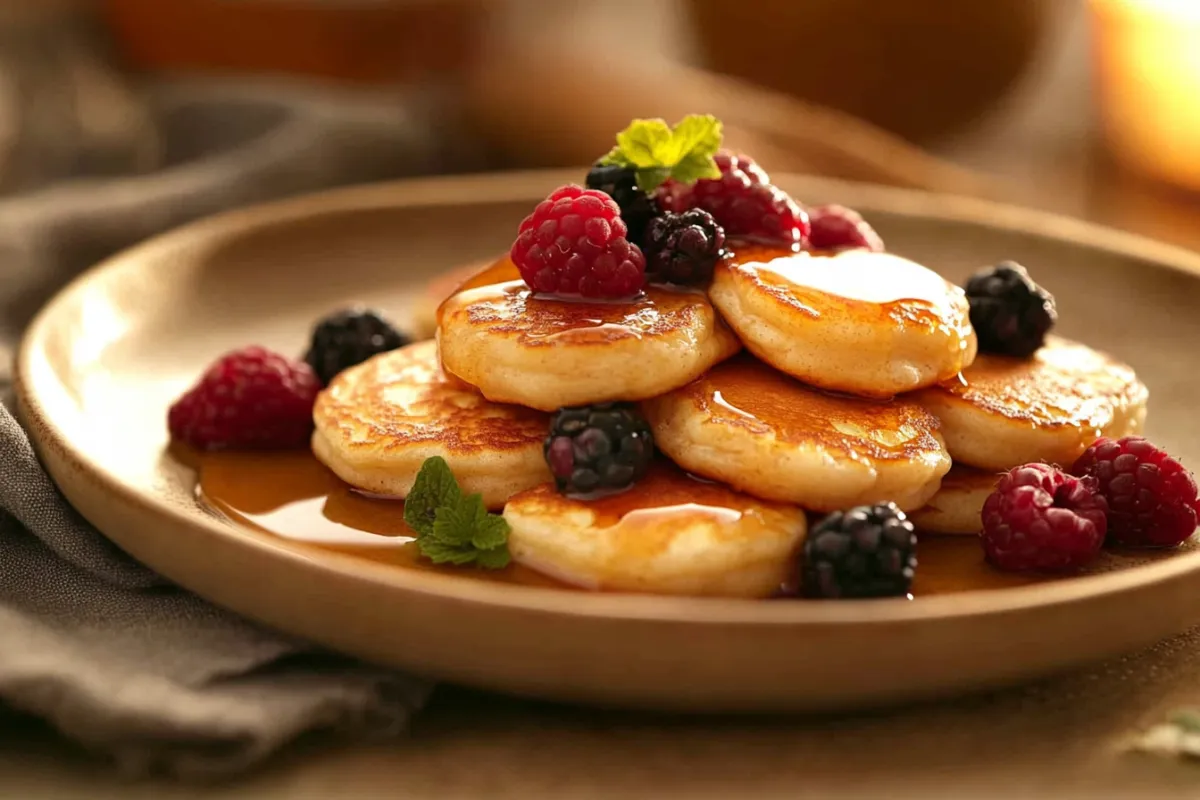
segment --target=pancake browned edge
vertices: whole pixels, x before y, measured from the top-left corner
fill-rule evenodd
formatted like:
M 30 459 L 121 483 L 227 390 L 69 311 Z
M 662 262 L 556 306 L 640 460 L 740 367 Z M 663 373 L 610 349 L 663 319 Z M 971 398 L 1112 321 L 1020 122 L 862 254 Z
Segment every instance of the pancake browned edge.
M 1021 359 L 982 352 L 960 379 L 915 393 L 913 397 L 941 420 L 943 435 L 953 461 L 988 470 L 1003 471 L 1024 463 L 1041 461 L 1067 467 L 1099 436 L 1119 437 L 1139 432 L 1144 424 L 1148 391 L 1129 366 L 1077 342 L 1052 336 L 1032 358 Z
M 614 401 L 633 401 L 653 397 L 688 383 L 713 365 L 737 352 L 741 345 L 701 292 L 650 286 L 640 297 L 627 301 L 561 300 L 536 296 L 522 281 L 512 281 L 463 291 L 443 303 L 437 336 L 444 370 L 471 385 L 492 401 L 518 404 L 547 411 L 563 407 Z
M 919 530 L 934 533 L 949 534 L 978 535 L 981 529 L 981 512 L 985 502 L 995 489 L 1000 473 L 978 469 L 956 464 L 943 479 L 939 490 L 922 508 L 909 512 L 908 516 Z
M 624 492 L 601 499 L 577 499 L 560 494 L 550 483 L 513 496 L 503 513 L 510 526 L 509 546 L 515 561 L 570 584 L 596 590 L 696 596 L 765 597 L 774 594 L 793 572 L 796 552 L 807 528 L 804 512 L 797 507 L 760 500 L 737 492 L 727 486 L 691 478 L 661 458 L 643 479 Z
M 892 254 L 850 250 L 831 255 L 787 252 L 760 248 L 741 248 L 717 265 L 709 292 L 714 304 L 750 352 L 781 371 L 816 387 L 880 399 L 934 384 L 952 376 L 975 358 L 977 341 L 969 321 L 969 306 L 962 290 L 921 265 Z M 878 284 L 882 289 L 878 296 L 902 298 L 888 301 L 851 296 L 854 289 Z M 910 284 L 919 297 L 903 294 Z M 810 283 L 828 282 L 830 286 L 818 288 Z
M 804 385 L 745 354 L 720 364 L 686 387 L 642 403 L 659 448 L 690 472 L 726 482 L 743 491 L 764 498 L 798 504 L 810 510 L 830 511 L 857 505 L 893 501 L 904 510 L 920 507 L 934 494 L 951 463 L 939 433 L 937 419 L 915 403 L 900 398 L 889 403 L 831 394 Z
M 512 495 L 551 478 L 541 450 L 549 425 L 548 415 L 533 410 L 489 402 L 472 389 L 447 379 L 438 363 L 435 342 L 429 340 L 375 357 L 338 375 L 319 396 L 314 408 L 313 452 L 327 467 L 352 486 L 371 493 L 406 497 L 424 460 L 437 455 L 445 458 L 465 494 L 480 493 L 489 508 L 499 508 Z

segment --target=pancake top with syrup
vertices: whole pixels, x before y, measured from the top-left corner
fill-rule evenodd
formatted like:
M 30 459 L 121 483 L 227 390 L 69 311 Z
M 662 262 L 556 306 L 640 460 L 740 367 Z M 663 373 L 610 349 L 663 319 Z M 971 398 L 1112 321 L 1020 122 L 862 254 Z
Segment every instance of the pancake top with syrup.
M 982 353 L 962 374 L 962 378 L 924 392 L 946 392 L 984 412 L 1043 427 L 1072 426 L 1094 427 L 1106 425 L 1115 410 L 1145 402 L 1146 389 L 1130 367 L 1084 345 L 1053 336 L 1029 359 Z
M 763 500 L 741 493 L 722 483 L 711 482 L 691 476 L 669 462 L 659 459 L 653 463 L 645 476 L 625 491 L 597 499 L 581 499 L 562 494 L 551 484 L 544 484 L 514 496 L 509 503 L 525 514 L 549 518 L 587 511 L 591 516 L 591 526 L 604 529 L 618 527 L 629 541 L 617 550 L 636 551 L 642 556 L 649 557 L 666 548 L 690 522 L 719 522 L 717 529 L 728 528 L 732 537 L 745 535 L 746 525 L 768 527 L 780 519 L 792 519 L 800 512 L 794 506 Z
M 623 340 L 677 336 L 693 337 L 699 332 L 719 324 L 711 305 L 703 293 L 698 291 L 650 286 L 637 297 L 627 300 L 560 299 L 536 294 L 516 276 L 515 265 L 506 257 L 463 284 L 457 293 L 445 302 L 438 314 L 443 318 L 448 314 L 465 315 L 467 326 L 487 331 L 487 335 L 513 339 L 523 346 L 536 347 L 568 342 L 572 345 L 604 345 Z
M 380 355 L 340 374 L 318 398 L 313 414 L 318 428 L 327 438 L 336 438 L 338 447 L 356 451 L 394 452 L 409 447 L 437 444 L 456 454 L 477 454 L 540 446 L 548 427 L 548 415 L 531 409 L 493 403 L 444 374 L 438 362 L 435 342 L 429 340 Z
M 855 249 L 827 252 L 799 252 L 756 245 L 739 245 L 718 267 L 773 299 L 783 309 L 814 319 L 830 314 L 860 315 L 866 324 L 883 317 L 930 326 L 965 327 L 964 316 L 968 307 L 963 290 L 922 265 L 894 254 Z
M 678 391 L 712 422 L 745 429 L 754 434 L 773 434 L 778 441 L 821 448 L 853 458 L 864 457 L 880 460 L 907 460 L 942 448 L 937 438 L 938 420 L 918 404 L 905 400 L 875 401 L 826 392 L 804 385 L 745 354 L 718 365 L 696 381 Z

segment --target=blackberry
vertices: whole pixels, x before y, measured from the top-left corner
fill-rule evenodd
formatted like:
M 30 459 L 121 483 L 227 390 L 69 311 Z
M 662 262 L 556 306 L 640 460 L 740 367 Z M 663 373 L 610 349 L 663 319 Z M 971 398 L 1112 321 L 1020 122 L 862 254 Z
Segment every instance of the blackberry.
M 605 192 L 619 205 L 621 217 L 627 228 L 627 237 L 630 242 L 641 246 L 647 226 L 652 219 L 659 215 L 660 211 L 656 203 L 637 186 L 635 172 L 632 168 L 615 165 L 594 165 L 586 177 L 586 188 Z
M 703 284 L 712 277 L 714 267 L 723 254 L 725 238 L 724 230 L 707 211 L 693 208 L 680 214 L 666 213 L 652 220 L 647 228 L 643 248 L 647 263 L 647 270 L 654 278 L 677 284 Z
M 975 331 L 981 351 L 1020 357 L 1029 357 L 1044 344 L 1045 337 L 1058 318 L 1053 297 L 1033 281 L 1024 267 L 1012 261 L 1005 261 L 994 267 L 979 272 L 968 280 L 965 289 L 970 306 L 970 320 Z
M 804 596 L 817 598 L 867 598 L 905 596 L 910 590 L 917 563 L 915 550 L 917 542 L 914 526 L 893 502 L 870 506 L 861 506 L 828 515 L 811 530 L 803 546 L 802 583 Z
M 378 354 L 399 348 L 409 343 L 409 339 L 394 328 L 375 311 L 359 308 L 352 308 L 335 313 L 321 320 L 313 330 L 310 347 L 304 359 L 313 369 L 323 385 L 328 385 L 337 374 Z
M 589 406 L 564 408 L 553 414 L 549 433 L 544 444 L 544 453 L 559 490 L 566 493 L 584 495 L 625 489 L 644 476 L 654 454 L 653 440 L 649 426 L 631 404 L 604 403 Z

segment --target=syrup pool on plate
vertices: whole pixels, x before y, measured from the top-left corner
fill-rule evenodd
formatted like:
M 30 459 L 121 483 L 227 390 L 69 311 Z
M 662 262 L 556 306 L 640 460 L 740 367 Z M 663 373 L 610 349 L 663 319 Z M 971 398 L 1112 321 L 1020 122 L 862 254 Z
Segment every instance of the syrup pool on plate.
M 435 565 L 419 556 L 412 531 L 403 522 L 403 501 L 363 496 L 334 475 L 306 450 L 280 453 L 208 453 L 183 456 L 199 471 L 197 494 L 200 502 L 236 523 L 289 540 L 302 546 L 360 558 L 398 569 L 411 569 L 502 583 L 570 589 L 564 584 L 516 563 L 500 571 Z M 993 569 L 985 563 L 975 536 L 921 536 L 918 551 L 919 564 L 912 594 L 917 597 L 981 589 L 990 589 L 1024 585 L 1046 579 L 1042 576 L 1005 573 Z M 618 495 L 596 502 L 604 518 L 616 524 L 633 514 L 636 528 L 637 516 L 668 512 L 661 508 L 648 512 L 630 498 Z M 657 506 L 670 506 L 669 495 L 658 498 Z M 718 509 L 727 507 L 721 502 L 712 503 Z

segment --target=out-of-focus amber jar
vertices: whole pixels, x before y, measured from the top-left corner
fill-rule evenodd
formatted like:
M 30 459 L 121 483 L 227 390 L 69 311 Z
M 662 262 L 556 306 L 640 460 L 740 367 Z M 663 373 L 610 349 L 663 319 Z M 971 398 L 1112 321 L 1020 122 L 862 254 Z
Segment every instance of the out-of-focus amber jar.
M 1022 76 L 1058 14 L 1057 4 L 1038 0 L 687 0 L 685 4 L 693 19 L 702 61 L 712 69 L 853 114 L 916 141 L 929 141 L 961 132 L 993 107 Z
M 1132 171 L 1185 188 L 1200 191 L 1200 0 L 1091 0 L 1097 91 L 1105 140 L 1113 156 Z
M 364 83 L 408 82 L 460 72 L 472 63 L 486 30 L 487 0 L 185 0 L 102 0 L 101 7 L 127 62 L 144 70 L 299 74 Z

